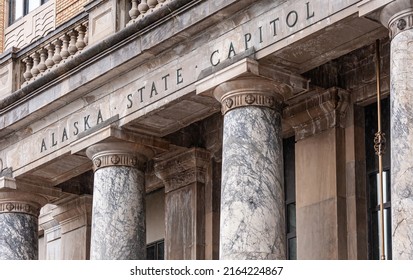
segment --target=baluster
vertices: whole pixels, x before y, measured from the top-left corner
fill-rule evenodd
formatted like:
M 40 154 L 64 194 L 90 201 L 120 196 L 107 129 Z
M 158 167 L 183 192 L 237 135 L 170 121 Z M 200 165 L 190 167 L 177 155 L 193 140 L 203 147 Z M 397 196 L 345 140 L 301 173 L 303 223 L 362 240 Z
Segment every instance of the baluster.
M 130 12 L 129 10 L 129 14 L 131 18 L 131 20 L 135 20 L 139 15 L 138 4 L 137 5 L 137 0 L 132 0 L 132 6 Z
M 33 61 L 33 66 L 31 70 L 31 73 L 34 78 L 37 77 L 37 76 L 40 72 L 38 68 L 39 60 L 39 54 L 36 52 L 32 54 L 31 57 Z
M 147 0 L 147 3 L 150 9 L 151 7 L 151 9 L 155 8 L 158 3 L 158 0 Z
M 55 47 L 55 50 L 53 58 L 54 64 L 59 64 L 62 59 L 61 55 L 61 51 L 62 41 L 60 39 L 56 39 L 53 43 Z
M 148 3 L 147 5 L 147 0 L 142 0 L 140 4 L 138 5 L 138 9 L 140 13 L 141 14 L 145 14 L 149 8 Z
M 85 35 L 84 40 L 86 47 L 88 44 L 88 36 L 89 38 L 88 33 L 89 29 L 88 28 L 88 22 L 87 22 L 83 23 L 83 24 L 85 28 Z
M 71 54 L 68 52 L 69 42 L 69 37 L 68 35 L 64 35 L 60 37 L 60 39 L 62 42 L 62 49 L 60 54 L 63 59 L 65 59 Z
M 84 41 L 85 33 L 86 28 L 82 25 L 79 25 L 79 26 L 75 28 L 78 33 L 77 41 L 76 42 L 76 46 L 79 51 L 83 50 L 85 48 L 86 44 Z
M 77 31 L 73 30 L 71 30 L 68 34 L 70 37 L 70 41 L 69 45 L 68 50 L 70 54 L 70 55 L 74 55 L 78 50 L 76 46 L 77 36 Z
M 46 50 L 42 48 L 42 49 L 39 50 L 40 54 L 40 61 L 38 65 L 38 71 L 39 69 L 40 73 L 43 73 L 47 68 L 45 63 L 47 55 L 47 54 Z
M 31 72 L 32 66 L 33 66 L 33 62 L 32 58 L 28 56 L 29 57 L 24 58 L 23 61 L 24 62 L 26 66 L 26 70 L 23 75 L 24 79 L 28 82 L 33 76 Z
M 55 48 L 53 44 L 51 43 L 46 47 L 47 49 L 48 55 L 47 59 L 45 63 L 47 68 L 50 69 L 55 64 L 53 59 Z

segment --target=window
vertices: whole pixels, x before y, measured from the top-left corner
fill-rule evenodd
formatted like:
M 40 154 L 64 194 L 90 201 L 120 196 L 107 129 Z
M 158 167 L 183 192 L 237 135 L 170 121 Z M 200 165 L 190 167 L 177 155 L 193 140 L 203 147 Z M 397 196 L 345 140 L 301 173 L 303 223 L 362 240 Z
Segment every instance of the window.
M 296 226 L 296 215 L 295 182 L 295 137 L 291 137 L 287 139 L 284 139 L 283 143 L 284 159 L 284 181 L 285 189 L 286 223 L 287 259 L 292 260 L 297 260 L 297 249 Z
M 8 1 L 9 5 L 9 25 L 13 24 L 16 21 L 22 17 L 26 15 L 35 9 L 48 1 L 49 0 L 10 0 Z
M 147 245 L 147 260 L 164 260 L 164 239 L 158 241 L 154 242 L 153 242 Z

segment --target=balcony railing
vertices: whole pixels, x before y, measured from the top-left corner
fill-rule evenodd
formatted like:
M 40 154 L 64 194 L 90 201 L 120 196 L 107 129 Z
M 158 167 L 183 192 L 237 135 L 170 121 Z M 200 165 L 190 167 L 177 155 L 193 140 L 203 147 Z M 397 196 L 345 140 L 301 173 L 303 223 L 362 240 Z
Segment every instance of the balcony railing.
M 64 32 L 59 33 L 56 31 L 50 35 L 48 39 L 40 44 L 35 48 L 22 55 L 20 61 L 24 70 L 20 80 L 23 81 L 21 88 L 25 86 L 57 67 L 72 59 L 78 54 L 88 47 L 89 37 L 89 23 L 87 19 L 83 18 L 83 20 L 77 22 L 71 27 L 66 28 Z M 143 18 L 145 14 L 161 7 L 166 3 L 172 2 L 175 0 L 128 0 L 125 6 L 129 8 L 128 14 L 127 25 L 138 21 Z M 111 1 L 116 4 L 117 1 Z

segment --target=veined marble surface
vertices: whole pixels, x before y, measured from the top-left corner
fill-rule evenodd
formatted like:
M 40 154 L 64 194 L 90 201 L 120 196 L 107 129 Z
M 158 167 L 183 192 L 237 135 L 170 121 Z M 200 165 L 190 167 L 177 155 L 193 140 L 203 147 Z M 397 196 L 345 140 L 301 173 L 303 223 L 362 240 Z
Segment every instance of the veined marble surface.
M 94 179 L 94 183 L 91 244 L 91 259 L 111 259 L 115 260 L 140 259 L 145 259 L 146 251 L 145 199 L 144 184 L 144 173 L 136 168 L 121 166 L 116 167 L 107 167 L 99 169 L 95 172 Z
M 391 144 L 391 184 L 392 188 L 391 195 L 392 221 L 392 248 L 393 259 L 413 259 L 413 74 L 412 70 L 413 60 L 413 30 L 409 29 L 395 36 L 391 43 Z
M 0 213 L 0 260 L 38 260 L 38 218 L 31 215 L 20 213 Z
M 234 109 L 225 114 L 224 121 L 222 179 L 220 252 L 220 259 L 286 259 L 285 240 L 285 212 L 283 188 L 283 164 L 280 114 L 273 110 L 265 107 L 256 107 L 251 106 Z

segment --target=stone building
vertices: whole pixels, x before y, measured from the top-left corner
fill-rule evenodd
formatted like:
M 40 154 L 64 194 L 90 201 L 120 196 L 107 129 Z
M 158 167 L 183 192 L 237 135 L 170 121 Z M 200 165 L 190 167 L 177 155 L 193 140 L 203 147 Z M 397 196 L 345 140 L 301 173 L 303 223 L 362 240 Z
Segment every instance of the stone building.
M 408 0 L 136 0 L 47 1 L 9 0 L 0 2 L 1 45 L 0 66 L 0 259 L 357 259 L 378 259 L 380 254 L 380 232 L 378 194 L 378 160 L 373 148 L 379 115 L 387 141 L 383 161 L 385 256 L 389 259 L 413 259 L 413 153 L 412 72 L 410 66 L 413 62 L 413 2 Z M 377 76 L 380 81 L 382 107 L 379 114 L 377 108 Z M 381 75 L 375 75 L 378 56 Z

